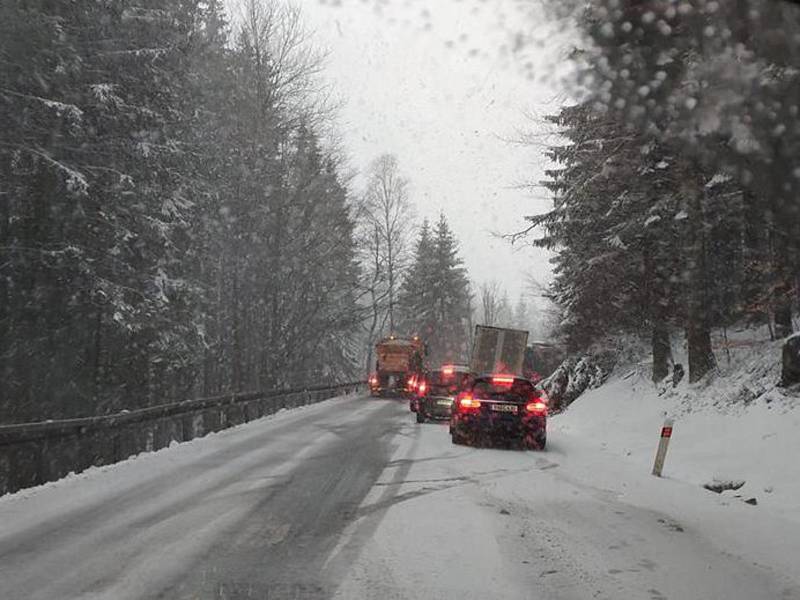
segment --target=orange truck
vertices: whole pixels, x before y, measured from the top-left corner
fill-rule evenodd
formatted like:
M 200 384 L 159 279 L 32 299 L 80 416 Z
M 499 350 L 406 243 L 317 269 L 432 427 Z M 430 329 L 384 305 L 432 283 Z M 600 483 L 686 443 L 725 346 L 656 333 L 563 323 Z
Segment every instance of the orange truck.
M 416 382 L 422 375 L 424 368 L 424 359 L 426 352 L 425 344 L 416 336 L 409 338 L 399 337 L 393 335 L 378 341 L 375 347 L 376 351 L 376 369 L 369 379 L 370 392 L 374 396 L 390 395 L 401 396 L 414 391 Z

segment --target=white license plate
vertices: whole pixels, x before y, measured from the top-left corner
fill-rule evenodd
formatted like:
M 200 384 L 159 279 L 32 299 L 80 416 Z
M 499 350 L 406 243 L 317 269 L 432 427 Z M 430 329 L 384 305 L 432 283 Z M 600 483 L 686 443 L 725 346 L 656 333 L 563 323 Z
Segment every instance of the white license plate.
M 438 400 L 437 403 L 437 405 L 442 406 L 449 406 L 451 405 L 451 401 L 449 400 Z
M 515 414 L 517 413 L 517 406 L 513 405 L 503 404 L 491 404 L 491 410 L 498 412 L 505 412 Z

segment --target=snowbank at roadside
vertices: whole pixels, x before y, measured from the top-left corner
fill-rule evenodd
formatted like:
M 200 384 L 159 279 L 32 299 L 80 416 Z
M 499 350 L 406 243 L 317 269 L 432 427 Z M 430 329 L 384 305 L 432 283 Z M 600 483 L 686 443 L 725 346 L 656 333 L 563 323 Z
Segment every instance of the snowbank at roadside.
M 746 482 L 737 492 L 723 492 L 718 501 L 733 503 L 735 495 L 756 499 L 760 508 L 800 522 L 800 421 L 800 398 L 776 387 L 780 369 L 780 342 L 733 340 L 729 361 L 725 352 L 721 352 L 719 373 L 694 386 L 683 382 L 675 388 L 668 386 L 656 387 L 648 380 L 649 370 L 645 367 L 618 368 L 605 384 L 582 395 L 564 413 L 553 420 L 557 429 L 590 443 L 645 472 L 651 470 L 660 429 L 666 416 L 675 418 L 675 425 L 664 472 L 666 478 L 701 486 L 714 480 Z
M 648 366 L 631 359 L 629 369 L 617 367 L 604 384 L 581 395 L 565 412 L 550 418 L 547 452 L 530 452 L 451 445 L 445 424 L 406 422 L 391 461 L 359 511 L 362 515 L 348 538 L 365 540 L 356 557 L 346 556 L 352 567 L 335 598 L 550 598 L 660 598 L 749 600 L 800 597 L 800 540 L 799 473 L 794 457 L 800 449 L 800 409 L 794 410 L 794 399 L 773 388 L 775 343 L 761 343 L 732 354 L 730 371 L 724 354 L 719 376 L 703 384 L 659 389 L 650 382 Z M 663 479 L 650 475 L 661 426 L 667 414 L 677 419 Z M 731 492 L 716 495 L 701 486 L 715 477 L 746 480 L 736 499 Z M 755 398 L 745 401 L 748 391 L 760 390 Z M 756 496 L 755 507 L 743 501 Z
M 549 453 L 553 460 L 562 453 L 569 464 L 569 476 L 583 484 L 612 491 L 624 502 L 673 516 L 685 526 L 702 531 L 715 545 L 743 555 L 756 563 L 783 567 L 785 572 L 799 568 L 800 516 L 800 397 L 779 387 L 781 343 L 760 339 L 728 340 L 728 351 L 718 351 L 719 371 L 700 383 L 656 386 L 649 380 L 649 365 L 618 366 L 604 384 L 583 394 L 563 414 L 552 417 L 549 438 L 553 442 Z M 662 480 L 650 475 L 662 425 L 666 417 L 675 419 Z M 715 481 L 744 483 L 740 489 L 719 494 L 703 489 L 703 485 Z M 756 506 L 744 502 L 755 498 Z

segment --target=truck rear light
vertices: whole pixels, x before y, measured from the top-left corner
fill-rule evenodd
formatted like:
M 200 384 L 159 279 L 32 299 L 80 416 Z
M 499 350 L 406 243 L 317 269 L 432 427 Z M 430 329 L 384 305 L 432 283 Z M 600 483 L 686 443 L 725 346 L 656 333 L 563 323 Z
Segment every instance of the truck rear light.
M 496 385 L 510 386 L 514 383 L 515 377 L 512 375 L 504 375 L 493 375 L 491 379 L 492 383 Z

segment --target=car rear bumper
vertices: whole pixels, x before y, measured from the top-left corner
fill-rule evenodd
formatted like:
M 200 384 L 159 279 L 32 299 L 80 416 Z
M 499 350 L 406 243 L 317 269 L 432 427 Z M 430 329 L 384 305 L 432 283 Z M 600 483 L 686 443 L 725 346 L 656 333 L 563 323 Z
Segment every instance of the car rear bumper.
M 448 397 L 427 397 L 418 401 L 418 407 L 426 417 L 437 419 L 446 419 L 450 418 L 453 399 Z
M 463 413 L 463 414 L 456 413 L 451 418 L 451 430 L 463 435 L 476 436 L 484 435 L 492 438 L 513 439 L 522 439 L 529 435 L 537 435 L 546 432 L 546 417 L 540 416 L 521 417 L 511 418 L 507 416 Z

